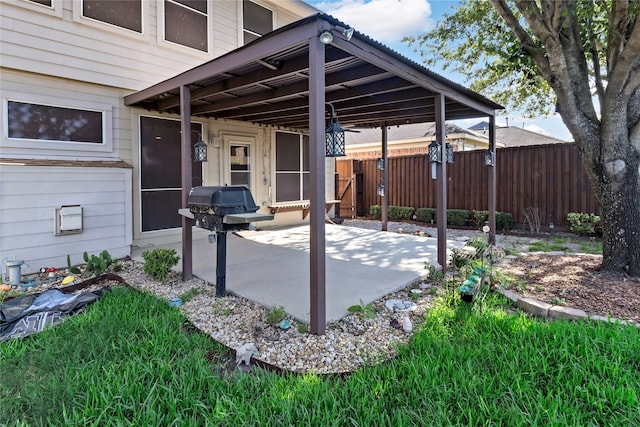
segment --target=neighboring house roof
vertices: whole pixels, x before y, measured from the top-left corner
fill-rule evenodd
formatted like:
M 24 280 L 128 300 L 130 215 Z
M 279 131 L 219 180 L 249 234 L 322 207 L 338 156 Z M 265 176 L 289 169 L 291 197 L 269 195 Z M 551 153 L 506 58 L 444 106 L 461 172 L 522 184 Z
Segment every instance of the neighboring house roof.
M 538 145 L 543 145 L 569 142 L 564 140 L 528 130 L 520 127 L 506 126 L 508 127 L 496 127 L 496 140 L 504 144 L 505 147 L 529 146 Z M 489 122 L 480 122 L 469 128 L 483 135 L 488 135 Z
M 387 137 L 389 141 L 416 140 L 434 140 L 435 136 L 435 123 L 423 123 L 394 126 L 387 127 Z M 351 132 L 347 132 L 345 139 L 347 146 L 356 146 L 359 144 L 378 143 L 381 139 L 381 132 L 380 128 L 353 128 Z M 487 137 L 477 133 L 460 127 L 450 123 L 445 123 L 445 132 L 447 139 L 469 137 L 477 138 L 486 141 Z

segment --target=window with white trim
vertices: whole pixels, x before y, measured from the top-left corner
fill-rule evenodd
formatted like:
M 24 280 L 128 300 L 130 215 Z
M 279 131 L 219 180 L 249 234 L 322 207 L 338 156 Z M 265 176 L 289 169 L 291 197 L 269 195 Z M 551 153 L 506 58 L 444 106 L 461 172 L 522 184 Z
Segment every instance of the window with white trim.
M 53 7 L 53 0 L 26 0 L 28 1 L 39 4 L 44 6 Z
M 7 134 L 10 139 L 35 140 L 63 142 L 71 142 L 93 144 L 105 144 L 105 112 L 74 108 L 7 100 Z
M 101 0 L 82 0 L 82 16 L 88 18 L 130 30 L 138 33 L 142 33 L 142 0 L 113 0 L 109 1 Z
M 164 36 L 165 40 L 205 52 L 208 52 L 209 47 L 208 42 L 208 6 L 206 0 L 164 0 Z
M 243 44 L 246 44 L 273 30 L 273 13 L 272 11 L 249 0 L 243 0 Z
M 276 176 L 275 185 L 275 202 L 285 202 L 307 200 L 309 199 L 309 183 L 310 179 L 309 164 L 309 136 L 292 133 L 280 132 L 276 132 L 276 161 L 275 172 Z

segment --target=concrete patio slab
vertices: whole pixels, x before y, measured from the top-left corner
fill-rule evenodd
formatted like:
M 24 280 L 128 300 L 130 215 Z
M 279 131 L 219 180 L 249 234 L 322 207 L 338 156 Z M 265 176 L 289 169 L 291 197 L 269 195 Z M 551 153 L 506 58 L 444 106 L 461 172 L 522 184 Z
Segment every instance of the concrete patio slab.
M 437 240 L 433 238 L 370 230 L 327 224 L 325 232 L 326 242 L 326 314 L 327 323 L 347 315 L 347 308 L 362 301 L 367 304 L 407 286 L 426 274 L 425 262 L 437 265 Z M 282 305 L 291 316 L 304 321 L 309 321 L 309 225 L 285 229 L 239 232 L 235 235 L 230 233 L 227 239 L 227 263 L 226 290 L 266 306 Z M 207 239 L 193 240 L 193 274 L 215 285 L 216 275 L 216 244 L 209 244 Z M 134 250 L 132 256 L 141 260 L 141 253 L 149 248 Z M 173 248 L 180 254 L 182 246 L 178 243 L 162 248 Z M 460 247 L 462 242 L 448 241 L 448 248 Z

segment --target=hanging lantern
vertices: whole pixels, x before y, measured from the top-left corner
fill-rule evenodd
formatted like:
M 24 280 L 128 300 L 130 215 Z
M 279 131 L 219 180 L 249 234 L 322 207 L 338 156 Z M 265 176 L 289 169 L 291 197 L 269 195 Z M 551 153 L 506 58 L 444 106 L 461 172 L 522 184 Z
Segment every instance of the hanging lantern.
M 204 141 L 200 140 L 194 144 L 193 159 L 194 162 L 207 162 L 207 150 L 208 146 L 207 145 Z
M 442 163 L 442 157 L 441 146 L 438 142 L 434 141 L 428 146 L 428 154 L 429 162 L 432 163 Z
M 485 166 L 494 166 L 495 164 L 495 155 L 493 151 L 489 150 L 488 150 L 484 152 L 484 162 Z
M 450 143 L 446 143 L 446 149 L 447 163 L 454 163 L 454 151 L 453 147 Z
M 378 184 L 376 190 L 377 196 L 384 197 L 384 184 Z
M 384 170 L 384 159 L 382 158 L 377 158 L 376 162 L 376 166 L 377 170 Z
M 335 111 L 332 105 L 328 104 L 331 108 L 330 124 L 325 131 L 325 153 L 326 157 L 338 157 L 345 156 L 345 131 L 339 124 Z

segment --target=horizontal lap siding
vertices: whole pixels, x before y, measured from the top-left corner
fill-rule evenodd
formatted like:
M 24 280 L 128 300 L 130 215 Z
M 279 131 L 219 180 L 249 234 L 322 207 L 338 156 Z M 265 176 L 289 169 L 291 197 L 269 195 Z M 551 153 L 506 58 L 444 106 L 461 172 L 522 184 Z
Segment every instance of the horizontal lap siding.
M 546 226 L 550 224 L 569 226 L 566 219 L 568 212 L 581 212 L 598 213 L 599 209 L 582 164 L 578 148 L 573 143 L 499 149 L 496 156 L 497 211 L 512 213 L 518 224 L 524 224 L 523 208 L 539 208 L 541 223 Z M 426 155 L 388 158 L 390 182 L 386 186 L 390 205 L 436 208 L 436 180 L 431 179 L 431 168 Z M 455 164 L 447 164 L 447 205 L 449 209 L 488 210 L 488 168 L 484 166 L 483 151 L 455 152 Z M 375 159 L 363 159 L 365 211 L 372 205 L 381 203 L 381 198 L 376 195 L 376 186 L 380 181 L 380 174 L 375 167 Z
M 82 252 L 96 253 L 107 249 L 114 257 L 122 257 L 130 254 L 131 236 L 131 169 L 101 168 L 9 166 L 3 165 L 0 170 L 0 256 L 26 260 L 29 265 L 26 272 L 33 272 L 44 266 L 62 267 L 66 265 L 66 254 L 71 255 L 72 264 L 82 263 Z M 61 236 L 54 236 L 54 211 L 58 206 L 77 204 L 83 206 L 83 233 Z

